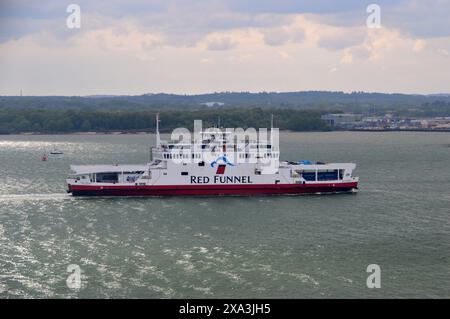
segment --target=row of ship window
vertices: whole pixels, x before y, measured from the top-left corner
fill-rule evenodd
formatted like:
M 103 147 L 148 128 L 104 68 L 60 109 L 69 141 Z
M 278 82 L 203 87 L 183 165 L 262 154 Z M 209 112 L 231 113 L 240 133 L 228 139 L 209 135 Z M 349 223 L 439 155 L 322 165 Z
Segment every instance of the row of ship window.
M 188 159 L 190 158 L 189 154 L 178 154 L 164 153 L 163 156 L 166 159 Z M 239 158 L 247 158 L 256 157 L 256 154 L 252 154 L 246 153 L 244 154 L 239 154 Z M 266 153 L 262 156 L 264 156 L 264 158 L 278 158 L 279 154 Z M 191 154 L 191 158 L 201 158 L 200 154 Z
M 262 156 L 265 158 L 278 158 L 279 154 L 275 153 L 266 153 Z M 239 154 L 239 158 L 247 158 L 256 157 L 257 154 L 250 154 L 246 153 L 244 154 Z
M 166 154 L 166 153 L 162 156 L 166 159 L 186 159 L 190 158 L 189 155 L 190 154 L 172 154 L 170 153 Z M 194 158 L 201 158 L 200 155 L 201 154 L 191 154 L 191 157 Z
M 330 170 L 326 171 L 305 171 L 301 172 L 301 176 L 307 181 L 315 181 L 338 180 L 342 180 L 344 176 L 344 170 Z
M 170 149 L 190 149 L 192 146 L 192 144 L 189 144 L 185 145 L 164 145 L 161 147 L 165 150 Z M 228 145 L 225 143 L 221 144 L 215 145 L 206 144 L 202 144 L 200 145 L 203 150 L 209 146 L 219 148 L 224 146 L 228 146 L 230 148 L 235 148 L 239 145 L 233 144 L 228 144 Z M 272 145 L 251 144 L 245 143 L 247 145 L 251 148 L 257 149 L 258 148 L 272 149 Z

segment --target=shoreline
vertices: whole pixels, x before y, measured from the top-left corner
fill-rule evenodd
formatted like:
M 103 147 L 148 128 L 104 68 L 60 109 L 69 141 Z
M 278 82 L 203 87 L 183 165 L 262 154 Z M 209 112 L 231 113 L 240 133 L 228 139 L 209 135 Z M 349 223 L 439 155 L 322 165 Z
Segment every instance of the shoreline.
M 94 131 L 90 132 L 20 132 L 8 134 L 0 134 L 0 136 L 17 135 L 21 135 L 25 136 L 28 135 L 32 136 L 47 135 L 88 135 L 92 136 L 101 135 L 146 135 L 155 134 L 155 132 L 140 131 L 136 132 L 119 131 L 103 132 L 97 132 Z M 336 130 L 305 131 L 301 131 L 283 130 L 279 129 L 280 132 L 295 133 L 314 133 L 337 132 L 369 132 L 373 133 L 384 132 L 441 132 L 446 133 L 450 132 L 450 129 L 358 129 Z M 161 134 L 169 134 L 172 132 L 161 132 Z
M 450 129 L 350 129 L 348 130 L 345 131 L 362 132 L 450 132 Z

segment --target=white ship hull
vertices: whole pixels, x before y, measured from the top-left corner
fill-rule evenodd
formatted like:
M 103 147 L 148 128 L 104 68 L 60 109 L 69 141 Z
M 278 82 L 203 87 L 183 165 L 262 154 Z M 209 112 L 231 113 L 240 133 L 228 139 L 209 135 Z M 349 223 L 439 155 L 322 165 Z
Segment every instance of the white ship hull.
M 350 176 L 355 164 L 339 163 L 311 165 L 304 165 L 285 163 L 281 163 L 279 170 L 276 174 L 255 174 L 255 164 L 241 164 L 237 166 L 226 166 L 218 173 L 219 167 L 213 167 L 209 165 L 199 166 L 195 164 L 180 165 L 169 163 L 154 165 L 150 164 L 133 166 L 127 165 L 72 166 L 73 170 L 78 173 L 72 178 L 67 180 L 69 192 L 76 196 L 148 196 L 181 195 L 185 196 L 200 195 L 266 195 L 322 193 L 333 193 L 350 192 L 358 188 L 358 178 Z M 97 180 L 97 174 L 105 175 L 110 174 L 115 179 L 102 182 Z M 305 180 L 302 171 L 314 175 L 313 180 Z M 321 172 L 328 172 L 328 180 L 320 176 Z M 329 179 L 334 174 L 337 179 Z
M 182 195 L 186 196 L 199 195 L 265 195 L 350 192 L 358 188 L 358 178 L 351 176 L 356 164 L 350 163 L 313 163 L 309 161 L 289 162 L 279 162 L 279 148 L 273 143 L 272 132 L 270 140 L 264 139 L 251 140 L 247 137 L 236 142 L 228 132 L 217 129 L 210 131 L 199 131 L 199 136 L 193 143 L 165 142 L 160 140 L 157 126 L 156 146 L 151 152 L 153 159 L 149 164 L 137 165 L 94 165 L 70 166 L 74 173 L 67 181 L 68 191 L 76 196 L 145 196 Z

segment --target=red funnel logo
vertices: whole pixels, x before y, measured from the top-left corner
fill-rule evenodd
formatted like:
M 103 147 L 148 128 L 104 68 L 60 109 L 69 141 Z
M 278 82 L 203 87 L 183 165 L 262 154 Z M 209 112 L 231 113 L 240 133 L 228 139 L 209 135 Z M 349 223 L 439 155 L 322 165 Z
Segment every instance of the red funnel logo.
M 226 165 L 227 164 L 221 164 L 219 165 L 218 166 L 216 171 L 216 175 L 217 174 L 223 175 L 225 171 Z

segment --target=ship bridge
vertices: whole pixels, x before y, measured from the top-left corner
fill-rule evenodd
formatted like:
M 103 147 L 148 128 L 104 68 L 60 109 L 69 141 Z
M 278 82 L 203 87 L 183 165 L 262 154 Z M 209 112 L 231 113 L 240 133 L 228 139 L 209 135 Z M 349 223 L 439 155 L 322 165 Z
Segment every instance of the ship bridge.
M 260 159 L 279 159 L 279 149 L 266 140 L 259 140 L 246 137 L 243 138 L 235 133 L 217 129 L 213 131 L 202 131 L 197 134 L 198 138 L 194 138 L 190 143 L 175 141 L 165 141 L 159 140 L 159 145 L 151 149 L 152 158 L 164 161 L 169 160 L 176 160 L 183 163 L 201 162 L 202 161 L 210 162 L 214 159 L 221 156 L 225 156 L 237 162 L 251 162 L 256 163 Z

